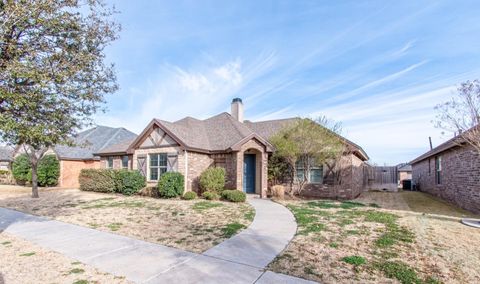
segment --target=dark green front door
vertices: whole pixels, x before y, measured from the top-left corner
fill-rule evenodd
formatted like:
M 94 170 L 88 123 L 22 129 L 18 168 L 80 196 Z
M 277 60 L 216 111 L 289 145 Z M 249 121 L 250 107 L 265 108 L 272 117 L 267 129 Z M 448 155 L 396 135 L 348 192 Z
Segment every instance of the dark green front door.
M 243 191 L 247 193 L 255 193 L 255 171 L 256 173 L 255 165 L 256 155 L 254 154 L 245 154 L 244 157 L 244 166 L 243 187 Z

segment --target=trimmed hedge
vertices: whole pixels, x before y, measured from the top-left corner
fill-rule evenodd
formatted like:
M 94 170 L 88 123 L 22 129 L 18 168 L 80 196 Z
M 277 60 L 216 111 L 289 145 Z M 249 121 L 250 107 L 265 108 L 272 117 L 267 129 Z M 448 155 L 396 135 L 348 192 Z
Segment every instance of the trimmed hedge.
M 58 184 L 58 180 L 60 175 L 60 163 L 55 155 L 45 155 L 39 160 L 38 165 L 37 171 L 38 183 L 39 186 L 55 186 Z
M 197 198 L 197 196 L 196 192 L 190 191 L 188 192 L 187 192 L 183 195 L 183 199 L 186 200 L 192 200 Z
M 184 178 L 182 174 L 177 172 L 167 172 L 162 174 L 160 178 L 158 183 L 158 187 L 159 195 L 164 198 L 174 198 L 182 195 L 184 191 Z
M 145 177 L 143 177 L 139 171 L 118 170 L 108 169 L 82 169 L 79 176 L 80 190 L 111 193 L 116 192 L 126 195 L 131 195 L 135 194 L 143 188 L 146 184 Z
M 220 167 L 213 167 L 207 169 L 201 173 L 199 180 L 199 184 L 202 190 L 207 191 L 219 193 L 224 189 L 225 185 L 225 169 Z
M 115 188 L 117 192 L 126 195 L 132 195 L 138 193 L 142 188 L 146 186 L 146 181 L 144 176 L 137 170 L 133 171 L 125 170 L 119 170 L 115 172 L 115 180 L 116 188 Z
M 245 193 L 238 190 L 224 190 L 221 195 L 223 199 L 233 202 L 245 202 L 246 198 L 246 194 Z
M 54 186 L 58 184 L 58 179 L 60 175 L 60 164 L 58 160 L 55 155 L 45 155 L 38 161 L 37 170 L 37 177 L 38 185 L 43 187 L 46 186 Z M 30 160 L 27 154 L 20 154 L 14 161 L 12 165 L 12 172 L 14 179 L 20 184 L 24 184 L 32 181 L 31 172 L 31 165 Z
M 207 191 L 202 194 L 202 197 L 208 200 L 216 200 L 220 199 L 219 193 L 218 195 L 216 192 L 213 192 Z
M 26 154 L 22 154 L 15 158 L 15 159 L 13 163 L 12 164 L 12 174 L 17 183 L 21 184 L 25 184 L 27 182 L 31 180 L 31 167 L 29 158 Z
M 82 169 L 80 173 L 79 178 L 80 190 L 87 191 L 102 192 L 111 193 L 115 192 L 116 188 L 115 177 L 115 171 L 110 169 Z

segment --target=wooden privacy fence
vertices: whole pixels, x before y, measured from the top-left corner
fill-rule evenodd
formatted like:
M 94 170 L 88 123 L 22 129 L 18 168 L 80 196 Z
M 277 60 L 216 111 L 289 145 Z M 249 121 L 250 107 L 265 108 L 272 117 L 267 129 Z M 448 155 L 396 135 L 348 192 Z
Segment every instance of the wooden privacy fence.
M 367 168 L 368 184 L 368 189 L 379 190 L 398 191 L 398 171 L 396 166 L 375 166 Z

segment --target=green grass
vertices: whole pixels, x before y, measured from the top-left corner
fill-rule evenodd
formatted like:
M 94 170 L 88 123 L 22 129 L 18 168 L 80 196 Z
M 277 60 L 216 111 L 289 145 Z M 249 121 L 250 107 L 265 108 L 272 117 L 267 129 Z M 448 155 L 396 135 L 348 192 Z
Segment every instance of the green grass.
M 377 263 L 373 266 L 383 272 L 388 278 L 394 278 L 398 280 L 403 284 L 413 284 L 411 283 L 419 284 L 424 283 L 418 276 L 415 270 L 408 265 L 404 263 L 396 261 L 384 261 L 386 262 Z
M 76 262 L 73 262 L 70 264 L 75 265 L 79 265 L 82 263 L 78 261 L 74 261 Z
M 255 211 L 252 209 L 248 210 L 244 215 L 244 218 L 250 221 L 253 221 L 255 216 Z
M 27 252 L 29 253 L 20 254 L 20 256 L 29 257 L 27 256 L 32 256 L 36 254 L 35 252 Z
M 5 245 L 11 244 L 11 241 L 5 241 L 0 244 Z
M 323 224 L 319 223 L 315 223 L 304 226 L 300 231 L 299 234 L 307 235 L 311 233 L 315 233 L 323 231 L 327 227 Z
M 224 237 L 229 238 L 236 234 L 237 232 L 245 227 L 244 225 L 236 222 L 228 224 L 226 226 L 221 229 Z
M 339 244 L 335 242 L 333 242 L 328 245 L 332 248 L 338 248 Z
M 213 208 L 219 207 L 223 206 L 223 204 L 218 202 L 204 201 L 199 201 L 201 202 L 196 202 L 196 203 L 192 205 L 192 209 L 199 212 Z
M 350 209 L 360 207 L 365 207 L 365 204 L 357 202 L 351 201 L 344 201 L 339 203 L 331 201 L 310 201 L 312 202 L 307 202 L 308 207 L 315 207 L 325 209 L 339 208 L 346 209 Z
M 71 284 L 86 284 L 90 283 L 86 280 L 76 280 L 76 281 Z
M 121 223 L 111 223 L 106 226 L 112 231 L 118 231 L 120 229 L 123 224 Z
M 84 269 L 78 268 L 74 268 L 70 270 L 68 274 L 77 274 L 84 273 L 85 271 Z
M 355 256 L 349 256 L 342 258 L 342 261 L 347 262 L 345 263 L 351 264 L 357 266 L 362 265 L 366 263 L 366 261 L 364 257 L 353 255 Z

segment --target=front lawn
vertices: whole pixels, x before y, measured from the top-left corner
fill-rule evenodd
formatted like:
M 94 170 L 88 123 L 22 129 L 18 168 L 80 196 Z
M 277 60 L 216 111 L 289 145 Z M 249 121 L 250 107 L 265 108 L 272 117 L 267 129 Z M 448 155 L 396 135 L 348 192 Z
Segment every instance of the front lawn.
M 370 199 L 363 197 L 362 202 L 354 201 L 341 202 L 327 201 L 282 201 L 293 212 L 299 226 L 297 234 L 286 250 L 269 266 L 271 270 L 325 283 L 476 283 L 480 283 L 480 273 L 478 269 L 480 262 L 480 230 L 461 225 L 455 218 L 428 215 L 410 211 L 390 210 L 384 209 Z
M 29 195 L 29 189 L 22 189 L 17 187 L 10 189 L 4 189 L 0 188 L 0 207 L 10 208 L 31 214 L 50 217 L 62 221 L 114 233 L 178 248 L 194 252 L 202 252 L 230 237 L 249 225 L 253 219 L 254 211 L 252 207 L 246 203 L 237 203 L 200 200 L 158 199 L 135 196 L 128 197 L 120 195 L 95 193 L 76 190 L 41 190 L 39 199 L 32 199 Z

